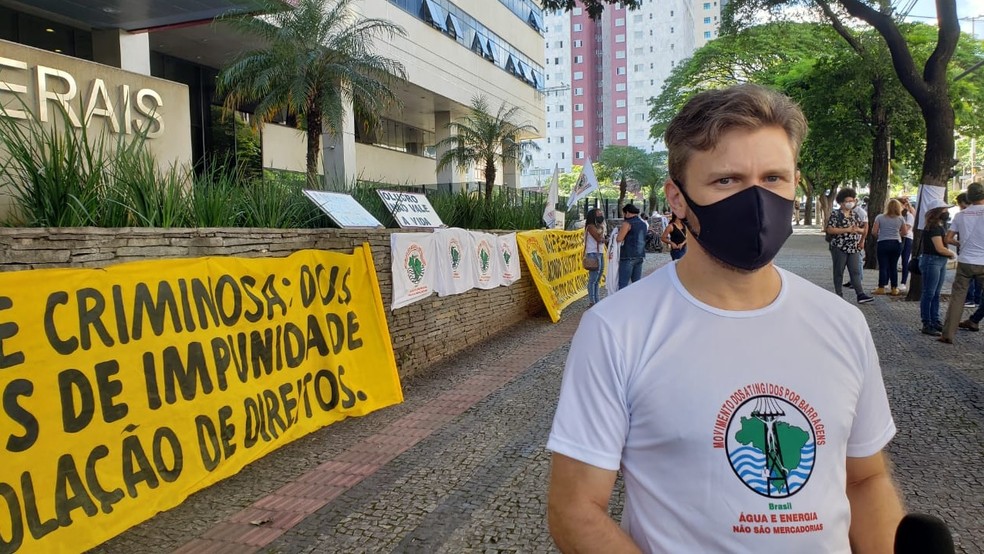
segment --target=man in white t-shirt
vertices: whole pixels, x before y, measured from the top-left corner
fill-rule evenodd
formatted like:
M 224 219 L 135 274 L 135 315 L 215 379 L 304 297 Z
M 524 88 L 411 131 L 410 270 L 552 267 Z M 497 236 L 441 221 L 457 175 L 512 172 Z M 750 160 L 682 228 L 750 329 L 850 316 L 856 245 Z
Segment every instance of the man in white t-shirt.
M 866 321 L 857 308 L 799 277 L 774 266 L 772 260 L 792 231 L 792 201 L 798 179 L 797 156 L 807 129 L 802 112 L 789 98 L 755 84 L 699 93 L 683 107 L 666 130 L 670 178 L 664 186 L 668 203 L 694 239 L 687 257 L 662 268 L 585 313 L 571 344 L 558 405 L 547 447 L 553 452 L 548 512 L 549 531 L 563 552 L 740 552 L 857 553 L 890 552 L 903 509 L 881 450 L 895 433 L 877 355 Z M 625 481 L 625 503 L 620 526 L 607 515 L 609 500 L 619 469 Z
M 943 330 L 943 335 L 937 340 L 952 345 L 957 327 L 972 331 L 978 331 L 980 322 L 984 317 L 984 305 L 980 306 L 967 320 L 959 321 L 964 307 L 961 300 L 966 298 L 969 283 L 972 279 L 976 281 L 978 287 L 984 286 L 984 187 L 979 183 L 971 183 L 966 191 L 968 207 L 955 215 L 946 236 L 946 242 L 959 246 L 956 272 L 952 286 L 949 304 Z

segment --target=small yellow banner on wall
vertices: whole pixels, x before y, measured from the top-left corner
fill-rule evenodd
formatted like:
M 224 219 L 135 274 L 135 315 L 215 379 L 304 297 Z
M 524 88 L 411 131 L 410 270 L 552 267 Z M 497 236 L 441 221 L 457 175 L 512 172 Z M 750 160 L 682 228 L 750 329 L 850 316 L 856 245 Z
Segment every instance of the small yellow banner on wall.
M 523 255 L 541 297 L 553 322 L 559 321 L 562 310 L 569 305 L 587 294 L 587 283 L 588 273 L 582 266 L 585 246 L 584 231 L 536 230 L 517 233 L 517 244 Z
M 231 475 L 279 447 L 334 422 L 402 402 L 403 396 L 368 244 L 349 254 L 310 250 L 277 259 L 205 258 L 130 263 L 103 269 L 62 269 L 0 273 L 0 552 L 79 552 L 97 545 L 128 528 L 181 503 L 189 495 Z

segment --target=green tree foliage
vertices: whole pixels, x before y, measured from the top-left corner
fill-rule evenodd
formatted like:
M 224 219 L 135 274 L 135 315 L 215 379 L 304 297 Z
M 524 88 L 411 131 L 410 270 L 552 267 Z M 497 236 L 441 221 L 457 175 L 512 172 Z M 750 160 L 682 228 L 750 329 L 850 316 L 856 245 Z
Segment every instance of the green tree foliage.
M 462 118 L 447 124 L 451 135 L 435 144 L 438 151 L 445 150 L 438 160 L 437 171 L 453 166 L 463 171 L 475 164 L 482 168 L 485 182 L 486 201 L 491 199 L 497 172 L 497 163 L 519 165 L 524 163 L 529 153 L 539 150 L 539 146 L 523 137 L 536 135 L 537 130 L 531 123 L 517 123 L 518 107 L 508 107 L 504 102 L 494 115 L 490 110 L 488 101 L 483 95 L 473 99 L 470 112 Z
M 882 38 L 891 56 L 894 71 L 899 81 L 919 106 L 925 128 L 925 146 L 919 182 L 929 185 L 944 186 L 948 180 L 954 150 L 953 135 L 955 123 L 955 110 L 951 103 L 949 67 L 957 47 L 960 31 L 955 0 L 940 0 L 936 1 L 937 23 L 930 56 L 920 60 L 906 36 L 898 20 L 900 16 L 889 2 L 868 2 L 864 0 L 734 0 L 728 4 L 723 15 L 723 25 L 725 33 L 746 26 L 764 9 L 777 15 L 787 8 L 820 10 L 834 26 L 848 16 L 862 20 L 873 28 Z
M 597 175 L 600 180 L 608 180 L 618 183 L 619 194 L 617 208 L 621 210 L 627 191 L 628 181 L 635 178 L 635 173 L 647 163 L 647 155 L 645 151 L 637 147 L 614 145 L 608 145 L 601 152 L 598 160 L 600 167 Z
M 544 10 L 558 10 L 569 11 L 579 5 L 583 6 L 586 11 L 592 19 L 598 19 L 601 15 L 607 5 L 613 6 L 618 5 L 631 9 L 636 9 L 642 5 L 642 0 L 542 0 L 541 3 Z
M 266 46 L 242 54 L 219 74 L 217 81 L 218 93 L 224 96 L 224 105 L 228 110 L 252 105 L 254 114 L 264 121 L 270 121 L 287 113 L 301 120 L 307 133 L 306 171 L 308 186 L 317 188 L 317 162 L 322 133 L 336 134 L 340 131 L 347 103 L 352 102 L 371 113 L 379 113 L 398 100 L 390 87 L 396 79 L 405 79 L 405 68 L 398 62 L 375 53 L 372 45 L 378 37 L 405 36 L 404 30 L 391 22 L 381 19 L 359 17 L 354 10 L 354 0 L 295 0 L 293 9 L 284 9 L 281 2 L 269 0 L 271 14 L 261 19 L 247 15 L 232 16 L 227 19 L 243 32 L 258 37 Z

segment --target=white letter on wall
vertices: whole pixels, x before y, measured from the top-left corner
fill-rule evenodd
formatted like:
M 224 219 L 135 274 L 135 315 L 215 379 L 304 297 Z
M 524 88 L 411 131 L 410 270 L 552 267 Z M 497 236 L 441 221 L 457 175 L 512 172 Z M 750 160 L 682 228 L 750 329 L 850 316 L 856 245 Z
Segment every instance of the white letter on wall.
M 89 127 L 92 116 L 107 117 L 113 132 L 118 134 L 120 129 L 113 105 L 103 80 L 98 78 L 92 82 L 89 93 L 89 102 L 84 117 L 85 125 Z M 98 109 L 97 105 L 101 98 L 103 107 Z
M 155 91 L 151 89 L 140 89 L 137 94 L 137 111 L 141 114 L 156 122 L 156 130 L 153 124 L 149 125 L 146 133 L 147 138 L 156 138 L 162 135 L 164 131 L 164 125 L 162 115 L 158 110 L 163 106 L 163 102 L 159 94 Z M 148 96 L 156 102 L 156 106 L 148 106 L 144 101 Z M 138 122 L 134 120 L 135 126 Z
M 71 106 L 69 102 L 74 99 L 78 91 L 75 80 L 69 73 L 43 66 L 37 65 L 37 72 L 38 110 L 41 122 L 48 122 L 48 101 L 53 100 L 61 105 L 70 121 L 76 127 L 81 127 L 81 123 Z M 48 76 L 59 78 L 66 82 L 69 89 L 64 93 L 53 92 L 48 90 L 46 81 Z
M 28 114 L 23 110 L 8 108 L 5 104 L 0 104 L 0 115 L 16 119 L 28 119 Z M 2 72 L 3 68 L 17 69 L 24 70 L 28 69 L 28 65 L 24 62 L 3 57 L 0 57 L 0 75 Z M 0 91 L 5 91 L 17 94 L 27 94 L 27 87 L 24 85 L 19 85 L 4 81 L 0 81 Z M 26 100 L 22 99 L 22 105 L 26 104 Z M 11 100 L 11 104 L 16 104 Z

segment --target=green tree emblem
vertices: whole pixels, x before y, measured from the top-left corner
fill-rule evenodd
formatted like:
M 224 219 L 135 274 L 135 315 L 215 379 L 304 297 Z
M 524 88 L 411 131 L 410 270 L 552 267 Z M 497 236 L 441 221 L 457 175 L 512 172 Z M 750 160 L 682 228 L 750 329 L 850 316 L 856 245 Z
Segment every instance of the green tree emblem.
M 503 254 L 502 252 L 504 263 L 508 266 L 509 262 L 511 258 L 511 254 L 509 250 L 503 250 Z
M 484 273 L 489 270 L 490 262 L 490 254 L 488 248 L 482 248 L 480 251 L 481 271 Z
M 453 269 L 457 270 L 460 264 L 461 260 L 461 253 L 459 248 L 457 244 L 452 244 L 450 247 L 450 253 L 452 268 Z
M 531 258 L 534 264 L 541 273 L 543 272 L 543 261 L 537 250 L 533 250 L 531 253 Z
M 409 278 L 413 284 L 418 284 L 423 278 L 425 270 L 423 261 L 417 252 L 410 255 L 406 265 L 407 273 Z

